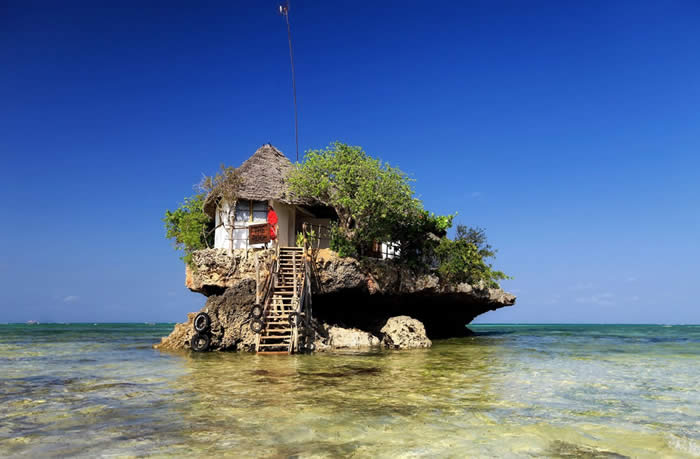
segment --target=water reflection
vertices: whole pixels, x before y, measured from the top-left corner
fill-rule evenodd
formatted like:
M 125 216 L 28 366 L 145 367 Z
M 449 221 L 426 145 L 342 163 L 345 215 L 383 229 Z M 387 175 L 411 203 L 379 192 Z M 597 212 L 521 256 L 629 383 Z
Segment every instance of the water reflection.
M 192 430 L 189 441 L 192 446 L 212 454 L 221 454 L 220 445 L 258 451 L 263 455 L 315 454 L 332 455 L 368 451 L 394 451 L 387 444 L 387 435 L 395 436 L 394 442 L 424 448 L 446 434 L 463 434 L 468 422 L 455 422 L 455 416 L 484 419 L 484 415 L 498 400 L 498 395 L 491 389 L 498 374 L 487 370 L 498 366 L 498 347 L 467 347 L 447 344 L 438 349 L 401 352 L 338 353 L 309 356 L 269 356 L 218 354 L 182 356 L 187 372 L 172 383 L 172 389 L 192 402 L 183 417 Z

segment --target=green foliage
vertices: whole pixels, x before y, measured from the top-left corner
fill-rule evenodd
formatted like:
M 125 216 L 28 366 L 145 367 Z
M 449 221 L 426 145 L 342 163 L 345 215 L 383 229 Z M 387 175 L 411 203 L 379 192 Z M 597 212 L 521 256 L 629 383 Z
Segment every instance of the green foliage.
M 166 237 L 173 240 L 176 249 L 183 252 L 181 259 L 190 265 L 192 253 L 197 250 L 212 247 L 214 243 L 214 221 L 202 209 L 207 196 L 212 196 L 227 202 L 235 203 L 237 198 L 237 192 L 242 180 L 237 169 L 221 164 L 218 172 L 212 176 L 205 176 L 195 188 L 201 192 L 185 199 L 183 203 L 174 211 L 167 210 L 164 218 Z
M 296 233 L 296 247 L 304 247 L 306 242 L 310 248 L 314 249 L 317 245 L 319 243 L 320 237 L 315 230 L 311 229 L 306 231 L 306 235 L 302 232 Z
M 455 239 L 442 238 L 433 252 L 438 261 L 438 272 L 441 278 L 449 282 L 466 282 L 472 285 L 482 285 L 493 288 L 499 287 L 498 280 L 511 278 L 504 273 L 493 269 L 492 265 L 486 262 L 485 259 L 495 257 L 496 252 L 487 242 L 487 238 L 483 229 L 479 228 L 469 228 L 463 225 L 458 225 Z
M 340 229 L 339 225 L 335 222 L 332 222 L 330 229 L 330 249 L 336 252 L 341 257 L 357 257 L 357 248 L 345 235 Z
M 376 242 L 397 243 L 400 251 L 400 262 L 415 268 L 425 268 L 431 265 L 435 266 L 442 279 L 448 282 L 467 282 L 471 284 L 496 287 L 498 280 L 509 278 L 503 273 L 495 270 L 484 260 L 495 256 L 495 252 L 487 242 L 483 229 L 458 226 L 456 238 L 452 241 L 445 236 L 452 225 L 455 215 L 438 216 L 425 210 L 420 200 L 416 198 L 409 177 L 400 170 L 367 155 L 361 148 L 336 142 L 323 150 L 312 150 L 307 152 L 303 163 L 297 165 L 289 180 L 290 189 L 297 197 L 316 199 L 335 209 L 339 222 L 332 224 L 330 247 L 341 256 L 358 257 Z
M 407 219 L 400 224 L 394 231 L 395 237 L 393 241 L 399 244 L 401 254 L 401 258 L 403 262 L 412 266 L 419 267 L 425 265 L 427 260 L 433 252 L 440 239 L 446 235 L 447 231 L 451 226 L 455 215 L 439 216 L 424 210 L 422 210 L 415 218 Z
M 166 210 L 164 220 L 166 232 L 166 237 L 173 240 L 176 248 L 183 252 L 182 258 L 188 265 L 191 261 L 191 256 L 192 252 L 209 247 L 213 245 L 213 223 L 211 218 L 203 212 L 202 208 L 205 196 L 201 193 L 185 199 L 183 203 L 174 211 Z
M 311 150 L 306 153 L 304 162 L 296 167 L 289 179 L 290 190 L 299 197 L 316 199 L 329 206 L 333 207 L 339 219 L 335 240 L 339 247 L 346 247 L 349 243 L 354 246 L 354 251 L 361 252 L 375 241 L 385 242 L 399 239 L 396 232 L 423 213 L 422 203 L 415 198 L 410 179 L 400 170 L 367 155 L 361 148 L 336 142 L 324 150 Z

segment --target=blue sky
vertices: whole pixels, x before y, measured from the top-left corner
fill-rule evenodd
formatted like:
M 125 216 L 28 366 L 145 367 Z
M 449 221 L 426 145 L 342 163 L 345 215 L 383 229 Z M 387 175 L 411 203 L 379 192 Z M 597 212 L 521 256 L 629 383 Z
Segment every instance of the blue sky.
M 459 212 L 457 222 L 485 227 L 493 245 L 500 250 L 495 265 L 515 277 L 503 286 L 519 296 L 517 306 L 483 315 L 480 322 L 565 322 L 700 323 L 697 292 L 700 252 L 700 26 L 700 3 L 694 1 L 492 2 L 316 2 L 297 0 L 291 11 L 297 69 L 301 149 L 320 148 L 335 140 L 355 144 L 410 173 L 427 208 L 439 213 Z M 163 210 L 175 207 L 202 175 L 214 172 L 220 162 L 238 166 L 263 143 L 270 142 L 294 159 L 292 96 L 285 26 L 273 0 L 244 2 L 98 2 L 6 1 L 0 8 L 0 195 L 2 199 L 0 234 L 0 321 L 179 321 L 204 304 L 204 297 L 185 290 L 183 265 L 163 234 Z

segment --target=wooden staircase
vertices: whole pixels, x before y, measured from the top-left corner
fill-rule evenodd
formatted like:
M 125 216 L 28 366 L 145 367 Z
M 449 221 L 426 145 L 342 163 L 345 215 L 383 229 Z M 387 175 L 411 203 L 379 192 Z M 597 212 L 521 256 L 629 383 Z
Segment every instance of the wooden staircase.
M 296 321 L 290 319 L 290 314 L 295 311 L 299 311 L 299 301 L 305 284 L 304 249 L 295 247 L 279 248 L 278 271 L 271 274 L 276 277 L 272 279 L 271 293 L 264 306 L 262 320 L 264 326 L 262 331 L 257 335 L 256 350 L 257 354 L 291 354 L 295 348 L 294 344 L 296 339 L 297 327 Z

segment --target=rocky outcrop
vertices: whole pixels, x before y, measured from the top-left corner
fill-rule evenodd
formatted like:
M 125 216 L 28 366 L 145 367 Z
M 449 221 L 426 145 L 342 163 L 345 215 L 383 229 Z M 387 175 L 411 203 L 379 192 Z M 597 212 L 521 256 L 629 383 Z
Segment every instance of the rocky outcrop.
M 427 337 L 424 326 L 420 321 L 407 316 L 396 316 L 388 319 L 381 331 L 383 337 L 381 342 L 384 347 L 391 349 L 404 349 L 427 348 L 432 346 L 431 340 Z
M 491 310 L 513 305 L 517 297 L 498 288 L 489 288 L 484 285 L 454 284 L 441 282 L 437 275 L 430 271 L 416 272 L 390 260 L 378 260 L 370 259 L 359 261 L 352 258 L 339 258 L 332 252 L 322 250 L 316 260 L 316 283 L 314 294 L 314 314 L 321 320 L 328 323 L 335 323 L 345 327 L 358 328 L 379 335 L 382 327 L 390 317 L 407 315 L 420 321 L 424 324 L 429 337 L 434 339 L 467 335 L 471 333 L 466 325 L 479 315 Z
M 333 349 L 359 349 L 380 346 L 380 339 L 370 333 L 357 329 L 347 329 L 336 326 L 326 327 L 327 331 L 327 338 L 320 339 L 323 346 Z
M 416 272 L 390 260 L 358 260 L 351 258 L 341 258 L 329 250 L 321 250 L 313 260 L 313 301 L 315 342 L 317 350 L 373 347 L 378 345 L 381 337 L 383 345 L 391 348 L 430 347 L 430 339 L 463 336 L 471 333 L 466 325 L 480 314 L 514 304 L 517 297 L 502 290 L 479 285 L 443 283 L 432 271 Z M 255 339 L 247 324 L 249 313 L 255 300 L 256 258 L 261 280 L 266 278 L 274 250 L 236 250 L 232 256 L 222 249 L 208 249 L 195 252 L 186 273 L 186 286 L 209 297 L 202 311 L 208 312 L 212 318 L 211 333 L 211 348 L 222 350 L 246 350 L 251 348 Z M 188 314 L 188 322 L 176 325 L 174 332 L 157 346 L 162 349 L 180 349 L 189 347 L 189 341 L 194 334 L 192 323 L 195 314 Z
M 256 262 L 259 267 L 261 279 L 267 275 L 271 257 L 274 255 L 275 251 L 271 249 L 243 250 L 234 250 L 231 256 L 226 249 L 206 249 L 193 252 L 191 263 L 186 266 L 186 275 L 185 284 L 188 289 L 209 296 L 223 293 L 226 289 L 233 286 L 241 280 L 246 279 L 256 280 Z
M 499 306 L 509 306 L 514 304 L 516 297 L 500 289 L 489 288 L 482 284 L 474 286 L 466 283 L 453 284 L 447 283 L 441 283 L 437 275 L 428 271 L 416 272 L 390 260 L 365 259 L 361 262 L 353 258 L 340 258 L 328 250 L 322 250 L 317 259 L 318 289 L 320 294 L 330 294 L 345 290 L 357 290 L 362 291 L 369 295 L 383 295 L 387 296 L 413 294 L 448 295 L 458 295 L 469 296 L 480 301 Z
M 242 279 L 231 285 L 223 294 L 210 296 L 201 311 L 207 313 L 211 319 L 211 325 L 208 333 L 211 339 L 209 347 L 213 350 L 250 350 L 254 347 L 255 335 L 250 329 L 248 322 L 250 311 L 255 301 L 255 281 L 251 279 Z M 163 338 L 156 348 L 166 350 L 189 349 L 191 340 L 195 333 L 193 326 L 193 320 L 197 313 L 189 313 L 187 322 L 176 325 L 172 333 L 167 337 Z
M 455 295 L 500 307 L 514 305 L 516 297 L 500 289 L 488 288 L 482 284 L 474 286 L 464 283 L 457 284 L 441 283 L 437 275 L 428 271 L 418 273 L 390 260 L 365 259 L 361 262 L 353 258 L 341 258 L 328 249 L 322 249 L 316 257 L 315 270 L 317 280 L 314 294 L 328 295 L 345 291 L 356 291 L 371 295 L 393 296 L 414 294 L 437 295 Z M 274 254 L 273 249 L 237 250 L 231 256 L 226 249 L 205 249 L 193 252 L 191 265 L 186 266 L 186 285 L 189 289 L 206 295 L 219 294 L 242 279 L 256 279 L 256 258 L 262 279 L 267 275 L 270 260 Z

